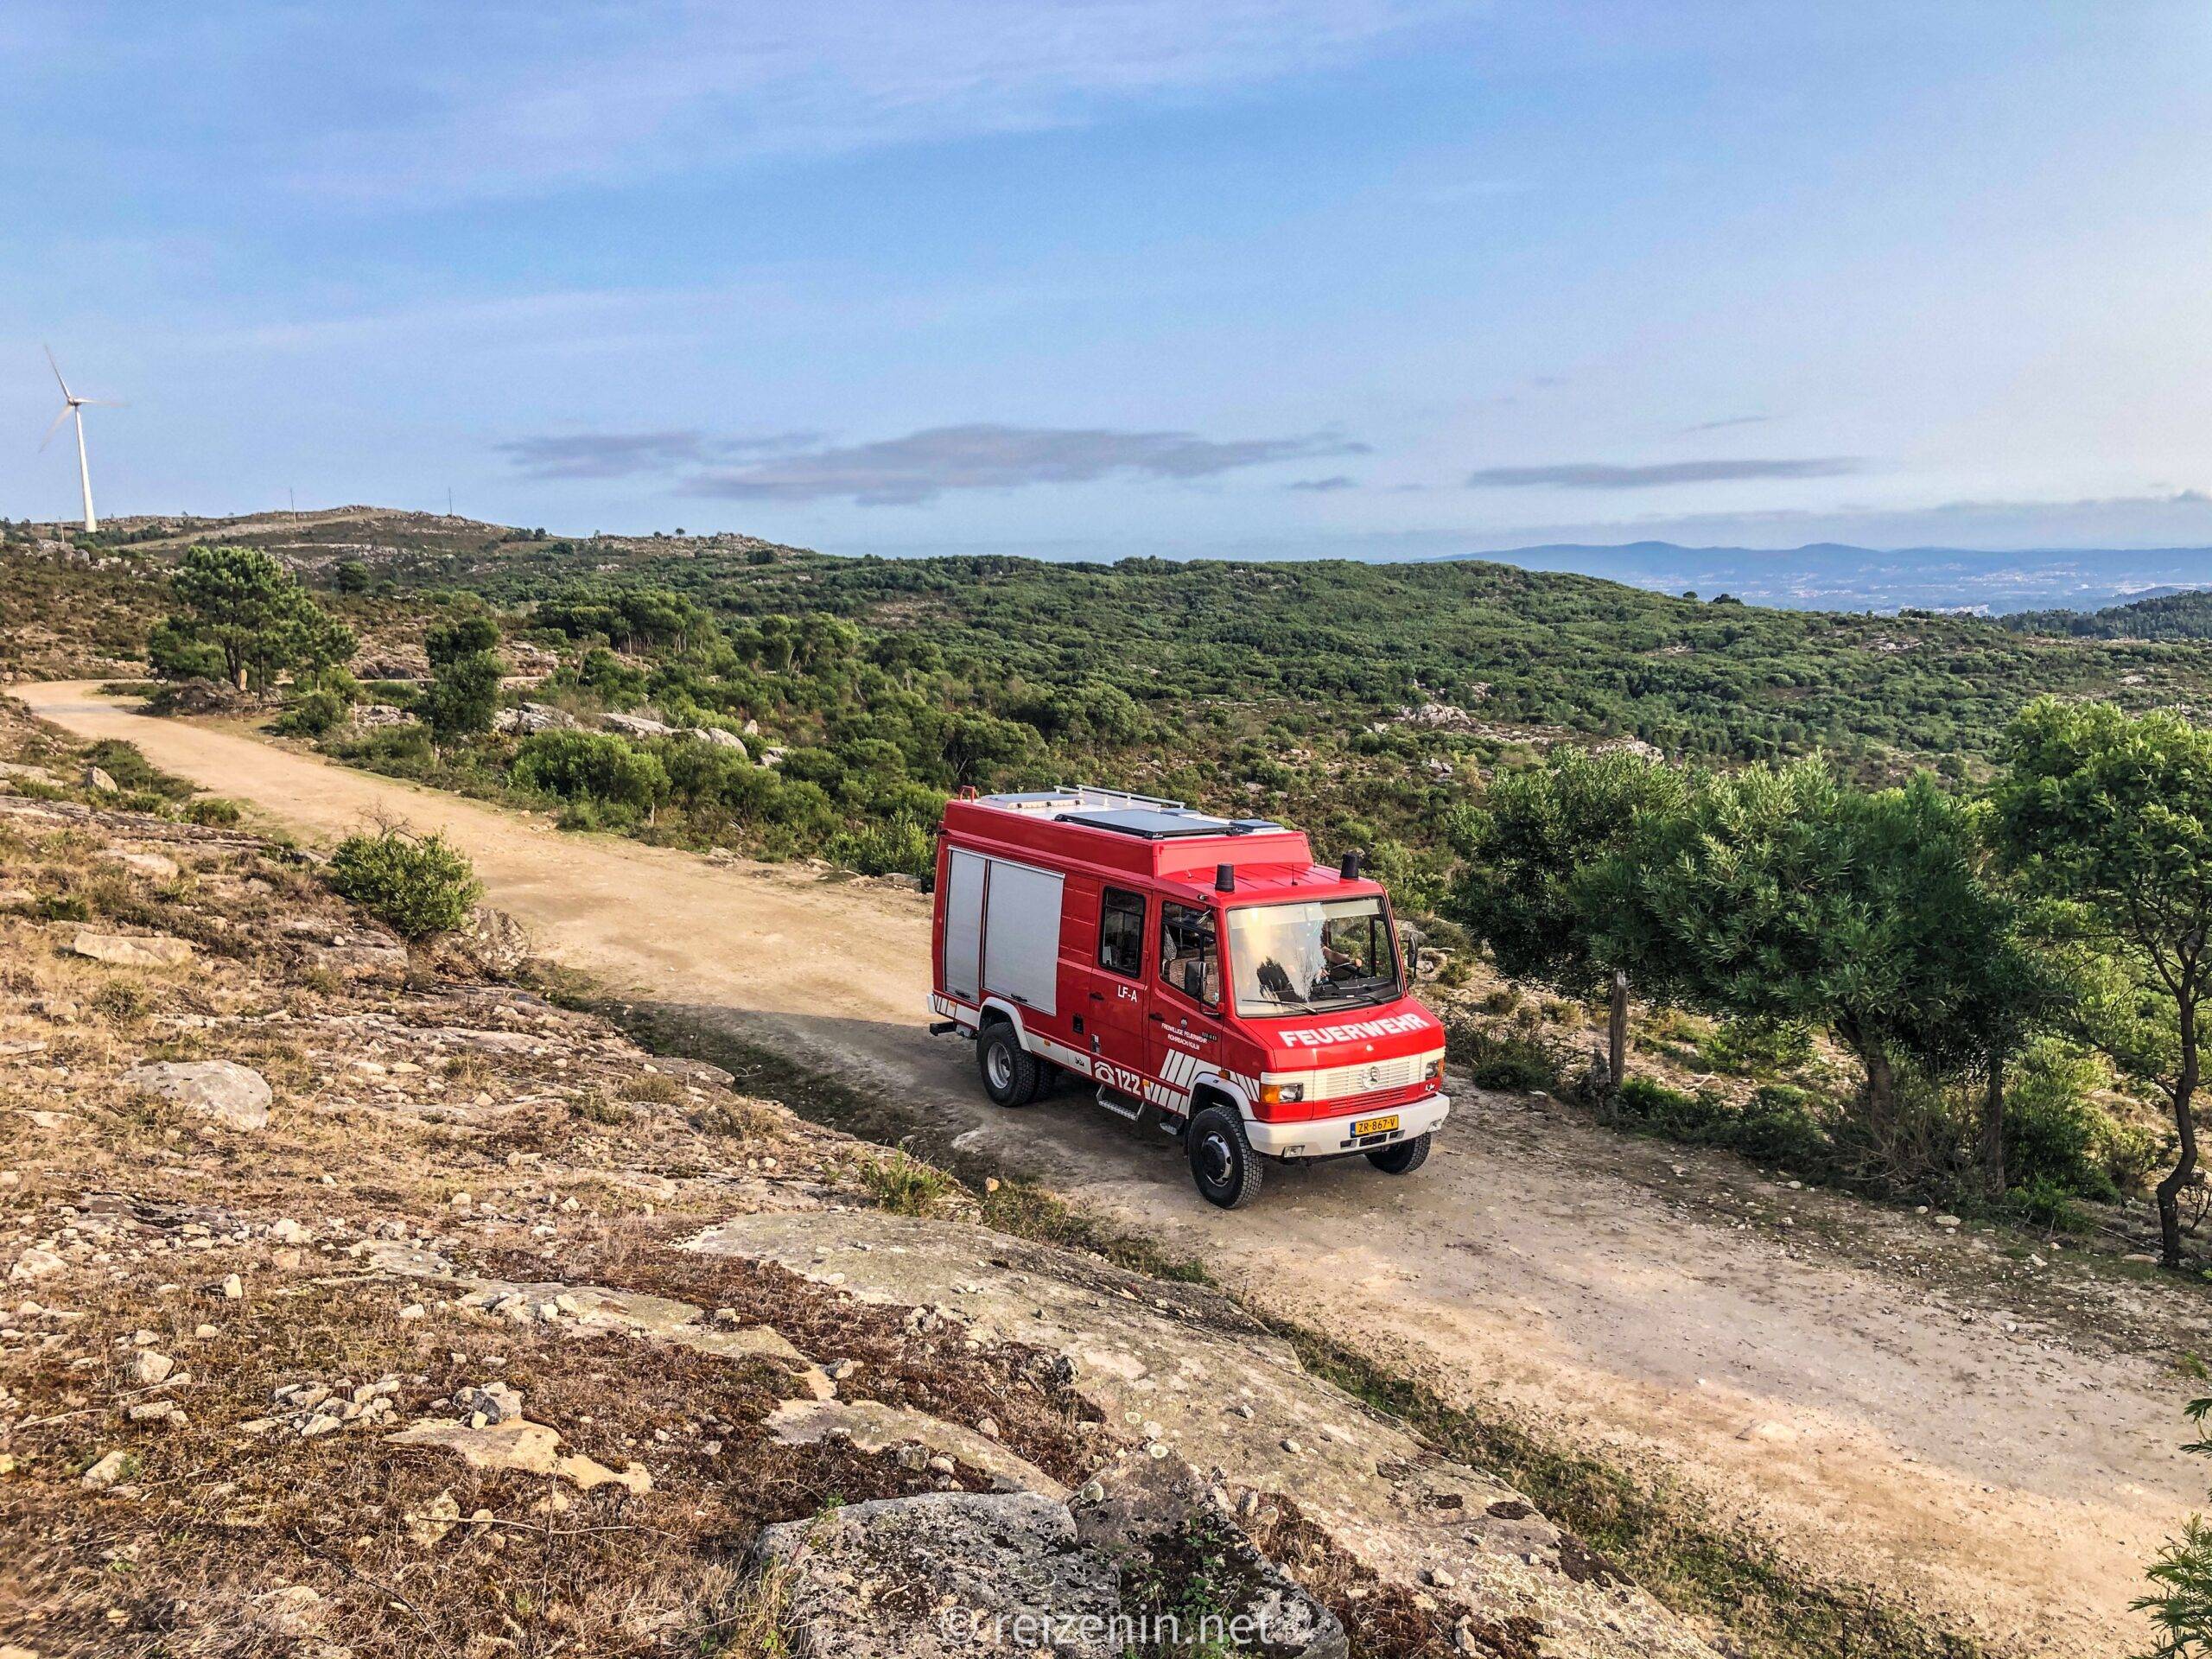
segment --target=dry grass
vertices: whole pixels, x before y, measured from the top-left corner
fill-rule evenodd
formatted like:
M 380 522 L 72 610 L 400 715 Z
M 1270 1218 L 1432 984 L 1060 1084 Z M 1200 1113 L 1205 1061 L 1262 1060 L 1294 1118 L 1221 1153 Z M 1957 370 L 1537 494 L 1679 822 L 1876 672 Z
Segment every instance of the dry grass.
M 836 1443 L 784 1446 L 760 1425 L 799 1381 L 775 1365 L 735 1363 L 617 1334 L 493 1318 L 430 1281 L 397 1278 L 359 1255 L 372 1241 L 416 1242 L 467 1271 L 653 1292 L 775 1325 L 810 1355 L 861 1362 L 840 1391 L 973 1421 L 995 1416 L 1008 1446 L 1049 1470 L 1078 1475 L 1092 1436 L 1048 1356 L 925 1331 L 775 1268 L 688 1255 L 672 1242 L 770 1190 L 872 1203 L 864 1152 L 772 1106 L 658 1070 L 598 1021 L 512 990 L 425 976 L 405 990 L 350 984 L 312 965 L 301 943 L 363 925 L 279 853 L 231 840 L 162 841 L 175 878 L 117 865 L 105 826 L 53 826 L 19 813 L 0 821 L 0 867 L 34 901 L 0 908 L 0 1265 L 50 1249 L 64 1265 L 11 1291 L 0 1328 L 0 1637 L 41 1654 L 461 1656 L 782 1652 L 780 1592 L 746 1568 L 757 1528 L 850 1501 L 989 1482 L 965 1467 L 949 1478 Z M 650 1491 L 580 1491 L 544 1476 L 473 1470 L 449 1452 L 389 1446 L 383 1429 L 349 1427 L 318 1439 L 243 1432 L 286 1383 L 359 1384 L 391 1376 L 397 1422 L 436 1413 L 459 1387 L 505 1377 L 575 1453 L 652 1471 Z M 262 1071 L 275 1092 L 269 1127 L 245 1134 L 114 1080 L 143 1058 L 229 1058 Z M 73 927 L 43 918 L 55 901 L 80 907 L 98 927 L 190 939 L 197 957 L 182 969 L 117 968 L 67 954 Z M 185 1372 L 148 1393 L 124 1367 L 145 1346 Z M 110 1452 L 124 1453 L 124 1478 L 93 1491 L 80 1478 Z M 433 1539 L 419 1519 L 449 1501 L 465 1520 Z M 173 1397 L 184 1419 L 132 1420 L 130 1406 Z M 286 1220 L 310 1235 L 289 1243 L 270 1230 Z

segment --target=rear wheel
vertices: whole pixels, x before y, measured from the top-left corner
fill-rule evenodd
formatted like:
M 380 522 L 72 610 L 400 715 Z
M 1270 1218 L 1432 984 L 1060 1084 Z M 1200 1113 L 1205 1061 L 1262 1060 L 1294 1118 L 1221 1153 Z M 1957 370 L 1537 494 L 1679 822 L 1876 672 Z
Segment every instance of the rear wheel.
M 1432 1134 L 1424 1133 L 1417 1137 L 1368 1153 L 1368 1160 L 1376 1169 L 1393 1175 L 1407 1174 L 1420 1168 L 1427 1160 L 1431 1147 Z
M 1000 1020 L 985 1028 L 977 1039 L 978 1064 L 985 1091 L 993 1103 L 1006 1109 L 1024 1106 L 1034 1100 L 1039 1090 L 1041 1068 L 1039 1062 L 1021 1046 L 1012 1024 Z
M 1194 1181 L 1201 1196 L 1216 1206 L 1230 1210 L 1246 1207 L 1258 1197 L 1263 1185 L 1260 1159 L 1251 1150 L 1237 1113 L 1218 1105 L 1205 1108 L 1194 1116 L 1186 1132 L 1186 1147 Z

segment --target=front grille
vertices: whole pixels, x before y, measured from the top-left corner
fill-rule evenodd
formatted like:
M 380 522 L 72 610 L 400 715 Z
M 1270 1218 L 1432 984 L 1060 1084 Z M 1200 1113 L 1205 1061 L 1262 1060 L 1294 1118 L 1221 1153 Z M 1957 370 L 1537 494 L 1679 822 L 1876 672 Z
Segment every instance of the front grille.
M 1439 1050 L 1426 1053 L 1398 1057 L 1384 1060 L 1323 1069 L 1306 1075 L 1305 1096 L 1307 1101 L 1338 1100 L 1407 1088 L 1422 1082 L 1429 1065 L 1442 1052 Z

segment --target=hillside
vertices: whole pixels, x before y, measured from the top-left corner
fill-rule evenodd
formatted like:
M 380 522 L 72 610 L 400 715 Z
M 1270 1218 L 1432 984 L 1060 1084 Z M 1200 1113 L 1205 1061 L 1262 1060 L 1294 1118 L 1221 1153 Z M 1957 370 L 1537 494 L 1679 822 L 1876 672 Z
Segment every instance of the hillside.
M 2085 639 L 2174 641 L 2212 640 L 2212 589 L 2161 594 L 2094 611 L 2050 610 L 2019 613 L 2001 619 L 2005 626 L 2024 632 Z
M 0 1341 L 0 1519 L 14 1545 L 0 1599 L 0 1643 L 18 1655 L 619 1653 L 951 1652 L 887 1640 L 894 1614 L 934 1605 L 946 1562 L 983 1618 L 1033 1605 L 1038 1575 L 1099 1614 L 1263 1607 L 1284 1654 L 1378 1656 L 1709 1655 L 1683 1624 L 1498 1479 L 1433 1452 L 1315 1376 L 1219 1294 L 995 1230 L 1033 1197 L 968 1192 L 934 1168 L 798 1119 L 709 1064 L 647 1054 L 602 1021 L 517 985 L 512 931 L 412 950 L 317 881 L 310 858 L 247 833 L 187 822 L 182 785 L 139 766 L 151 812 L 78 783 L 93 753 L 0 703 L 0 847 L 10 883 L 1 890 L 0 1253 L 10 1293 Z
M 2048 638 L 1966 617 L 1771 610 L 1482 562 L 1405 564 L 1122 562 L 1111 567 L 1003 558 L 844 559 L 738 536 L 570 538 L 442 517 L 356 508 L 216 523 L 124 519 L 87 547 L 18 531 L 0 554 L 0 674 L 123 673 L 168 604 L 163 574 L 187 543 L 203 539 L 264 548 L 299 570 L 361 639 L 353 666 L 381 708 L 411 708 L 428 627 L 480 598 L 502 612 L 506 663 L 559 717 L 593 722 L 609 710 L 687 727 L 719 726 L 779 760 L 772 776 L 706 777 L 684 757 L 671 814 L 640 809 L 656 836 L 779 856 L 818 853 L 865 869 L 916 868 L 938 802 L 948 790 L 1087 779 L 1238 810 L 1290 815 L 1330 847 L 1362 846 L 1408 903 L 1425 906 L 1440 891 L 1451 816 L 1486 770 L 1565 744 L 1648 746 L 1669 756 L 1746 761 L 1826 750 L 1867 778 L 1931 766 L 1958 780 L 1974 777 L 2010 714 L 2044 691 L 2141 707 L 2203 703 L 2212 662 L 2193 641 Z M 434 755 L 418 732 L 345 728 L 326 741 L 342 758 L 482 794 L 511 791 L 511 743 Z M 606 803 L 571 804 L 576 823 L 612 823 Z

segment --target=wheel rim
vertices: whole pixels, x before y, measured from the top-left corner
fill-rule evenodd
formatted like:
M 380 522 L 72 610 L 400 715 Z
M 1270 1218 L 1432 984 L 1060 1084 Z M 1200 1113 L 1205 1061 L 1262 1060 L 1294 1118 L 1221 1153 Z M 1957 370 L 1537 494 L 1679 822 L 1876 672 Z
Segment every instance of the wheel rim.
M 1014 1070 L 1012 1057 L 1005 1045 L 1001 1042 L 992 1045 L 986 1059 L 987 1075 L 993 1089 L 1003 1092 L 1011 1089 Z
M 1233 1158 L 1226 1137 L 1215 1131 L 1203 1137 L 1199 1146 L 1201 1175 L 1210 1185 L 1220 1186 L 1228 1185 L 1232 1172 Z

